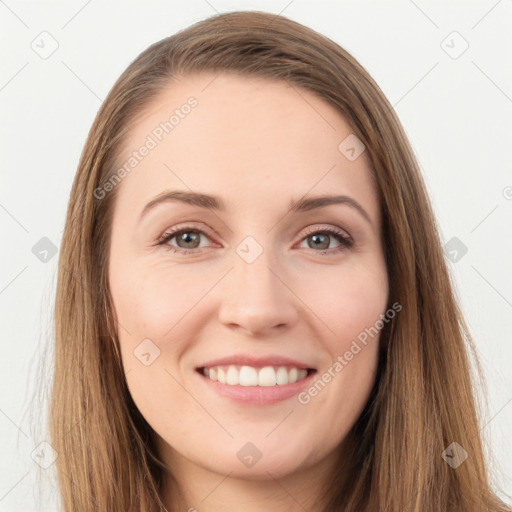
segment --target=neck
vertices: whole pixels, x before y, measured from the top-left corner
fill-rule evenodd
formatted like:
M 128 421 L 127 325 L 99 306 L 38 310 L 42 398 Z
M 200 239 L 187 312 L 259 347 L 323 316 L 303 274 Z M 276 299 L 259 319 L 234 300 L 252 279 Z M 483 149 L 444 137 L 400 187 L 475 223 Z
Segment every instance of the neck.
M 269 472 L 255 479 L 250 480 L 233 475 L 233 472 L 224 475 L 213 472 L 185 459 L 175 452 L 172 455 L 172 468 L 165 476 L 162 497 L 168 512 L 232 512 L 236 511 L 253 512 L 270 509 L 274 512 L 294 512 L 298 510 L 322 510 L 329 496 L 325 495 L 325 486 L 336 469 L 337 454 L 333 453 L 314 466 L 297 471 L 292 474 L 276 478 Z

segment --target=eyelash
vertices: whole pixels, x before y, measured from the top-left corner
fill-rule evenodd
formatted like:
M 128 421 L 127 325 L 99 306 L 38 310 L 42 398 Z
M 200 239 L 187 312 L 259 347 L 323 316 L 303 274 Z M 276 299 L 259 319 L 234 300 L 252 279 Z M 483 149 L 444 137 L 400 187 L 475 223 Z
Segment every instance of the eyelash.
M 307 238 L 313 234 L 326 234 L 335 237 L 340 244 L 338 247 L 319 251 L 311 250 L 322 255 L 335 255 L 354 246 L 354 240 L 349 236 L 333 228 L 317 229 L 319 228 L 309 228 L 301 240 L 301 241 Z M 184 227 L 179 227 L 165 233 L 159 239 L 157 245 L 162 246 L 167 250 L 170 250 L 171 252 L 185 255 L 194 253 L 196 254 L 201 250 L 197 248 L 192 250 L 175 247 L 167 243 L 171 240 L 171 239 L 183 233 L 192 232 L 202 234 L 209 238 L 205 232 L 192 226 L 186 226 Z

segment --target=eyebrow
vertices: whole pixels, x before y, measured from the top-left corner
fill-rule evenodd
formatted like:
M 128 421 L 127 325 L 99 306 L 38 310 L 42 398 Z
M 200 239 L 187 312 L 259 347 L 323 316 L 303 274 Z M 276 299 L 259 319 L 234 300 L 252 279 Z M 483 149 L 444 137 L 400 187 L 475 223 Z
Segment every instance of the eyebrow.
M 175 190 L 171 190 L 158 195 L 145 206 L 141 214 L 140 220 L 151 210 L 159 204 L 176 201 L 195 206 L 211 210 L 226 211 L 226 206 L 224 202 L 220 197 L 199 193 Z M 295 213 L 309 211 L 331 205 L 340 204 L 349 206 L 358 211 L 369 224 L 373 226 L 371 218 L 364 208 L 354 199 L 345 195 L 327 195 L 307 198 L 303 197 L 297 200 L 291 200 L 289 206 L 288 213 Z

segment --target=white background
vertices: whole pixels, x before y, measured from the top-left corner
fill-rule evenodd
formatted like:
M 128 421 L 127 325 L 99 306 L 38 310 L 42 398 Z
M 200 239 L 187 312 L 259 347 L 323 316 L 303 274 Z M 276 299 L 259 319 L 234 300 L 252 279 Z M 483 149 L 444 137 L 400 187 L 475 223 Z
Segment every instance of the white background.
M 115 80 L 133 59 L 150 44 L 217 12 L 253 9 L 279 13 L 321 32 L 351 52 L 373 76 L 397 111 L 420 162 L 445 242 L 456 236 L 469 250 L 457 263 L 449 262 L 466 317 L 475 338 L 488 382 L 487 412 L 481 429 L 496 457 L 495 485 L 510 496 L 512 492 L 512 346 L 509 325 L 512 314 L 512 173 L 511 169 L 512 99 L 512 0 L 452 1 L 401 0 L 392 1 L 244 1 L 200 0 L 181 2 L 132 1 L 28 2 L 8 0 L 0 2 L 0 28 L 2 63 L 0 68 L 1 158 L 0 214 L 2 249 L 0 284 L 1 331 L 0 404 L 0 511 L 56 510 L 55 489 L 47 479 L 53 467 L 42 472 L 43 502 L 37 505 L 36 477 L 38 472 L 30 453 L 45 439 L 45 404 L 34 409 L 31 400 L 38 378 L 43 378 L 40 393 L 47 393 L 51 364 L 41 365 L 42 351 L 51 347 L 51 320 L 58 254 L 45 263 L 34 255 L 31 248 L 44 236 L 59 247 L 70 188 L 86 136 L 99 107 Z M 49 36 L 38 36 L 45 30 L 59 43 L 56 51 L 44 60 L 31 48 L 46 37 L 45 48 L 50 48 Z M 452 32 L 457 31 L 470 46 L 457 58 L 451 58 L 463 49 L 463 40 Z M 39 420 L 39 429 L 31 425 Z

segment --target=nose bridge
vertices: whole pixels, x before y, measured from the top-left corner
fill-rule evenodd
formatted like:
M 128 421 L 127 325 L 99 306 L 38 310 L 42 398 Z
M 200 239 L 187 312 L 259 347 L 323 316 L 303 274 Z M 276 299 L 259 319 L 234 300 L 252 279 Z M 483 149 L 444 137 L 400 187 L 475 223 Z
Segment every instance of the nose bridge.
M 247 245 L 242 244 L 236 249 L 237 255 L 234 261 L 234 277 L 239 284 L 237 288 L 240 298 L 246 295 L 255 299 L 261 298 L 270 303 L 276 296 L 282 293 L 282 290 L 278 290 L 280 283 L 275 274 L 279 272 L 276 267 L 275 257 L 272 256 L 270 249 L 265 250 L 258 254 L 254 248 L 249 246 L 249 250 L 246 253 Z
M 219 314 L 221 321 L 226 324 L 236 324 L 252 332 L 262 331 L 286 324 L 292 324 L 296 321 L 297 315 L 296 306 L 293 300 L 293 296 L 282 281 L 286 281 L 279 266 L 278 261 L 271 249 L 266 249 L 252 237 L 247 237 L 236 247 L 233 256 L 233 270 L 228 276 L 221 302 Z

